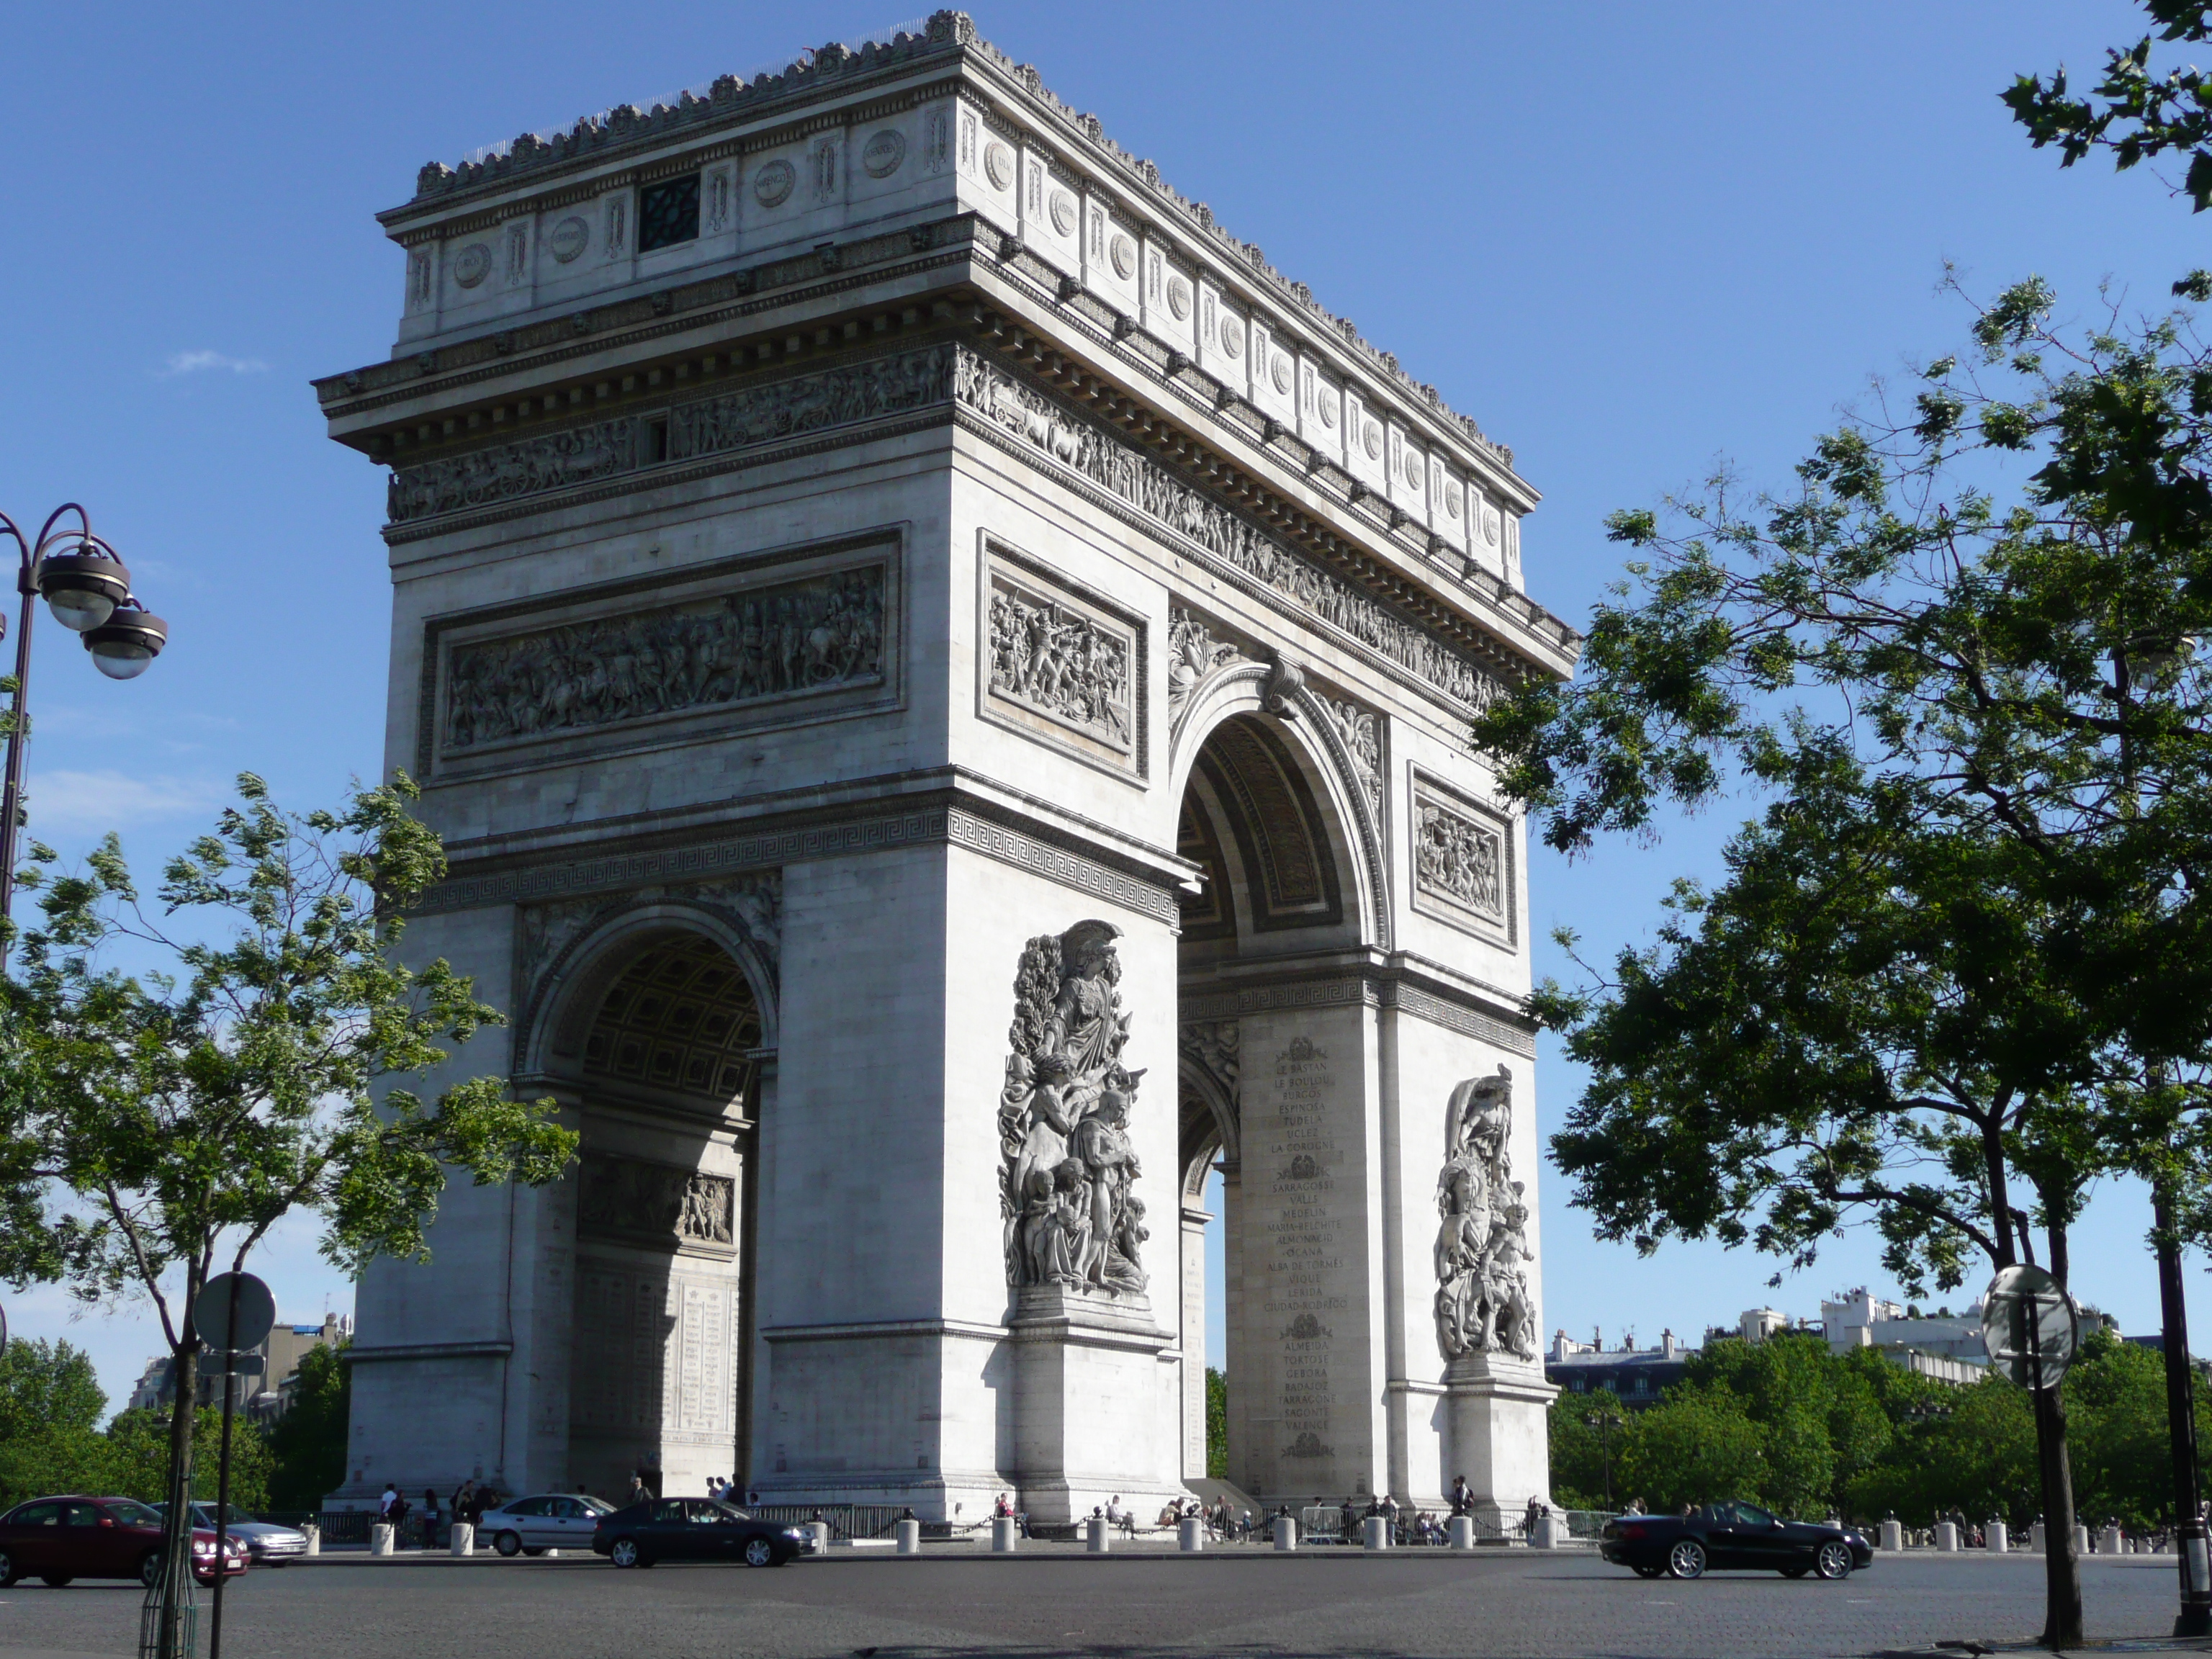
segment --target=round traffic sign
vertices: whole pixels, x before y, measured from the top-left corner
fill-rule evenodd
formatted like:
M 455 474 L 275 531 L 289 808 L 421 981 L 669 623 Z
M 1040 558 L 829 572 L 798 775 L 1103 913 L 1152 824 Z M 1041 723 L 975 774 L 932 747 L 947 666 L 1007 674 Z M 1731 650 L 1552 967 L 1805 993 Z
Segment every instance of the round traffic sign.
M 254 1348 L 267 1338 L 276 1320 L 273 1295 L 264 1282 L 251 1274 L 225 1273 L 208 1281 L 192 1304 L 193 1322 L 201 1341 L 212 1351 L 234 1352 Z
M 2057 1388 L 2080 1346 L 2079 1314 L 2072 1300 L 2048 1272 L 2033 1266 L 2015 1265 L 2000 1269 L 1984 1296 L 1983 1315 L 1984 1339 L 1993 1367 L 2019 1385 L 2031 1389 Z

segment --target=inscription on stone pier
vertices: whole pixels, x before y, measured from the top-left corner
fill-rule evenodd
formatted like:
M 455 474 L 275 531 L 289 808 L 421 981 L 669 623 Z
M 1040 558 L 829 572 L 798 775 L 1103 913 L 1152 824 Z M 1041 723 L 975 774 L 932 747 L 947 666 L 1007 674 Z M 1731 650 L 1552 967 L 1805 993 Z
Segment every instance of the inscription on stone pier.
M 1276 1054 L 1267 1079 L 1267 1218 L 1261 1224 L 1266 1267 L 1261 1310 L 1278 1335 L 1278 1454 L 1288 1459 L 1333 1456 L 1328 1437 L 1335 1382 L 1331 1374 L 1332 1319 L 1350 1312 L 1349 1299 L 1338 1290 L 1345 1266 L 1345 1207 L 1339 1196 L 1342 1148 L 1331 1124 L 1331 1102 L 1338 1080 L 1327 1050 L 1300 1036 Z

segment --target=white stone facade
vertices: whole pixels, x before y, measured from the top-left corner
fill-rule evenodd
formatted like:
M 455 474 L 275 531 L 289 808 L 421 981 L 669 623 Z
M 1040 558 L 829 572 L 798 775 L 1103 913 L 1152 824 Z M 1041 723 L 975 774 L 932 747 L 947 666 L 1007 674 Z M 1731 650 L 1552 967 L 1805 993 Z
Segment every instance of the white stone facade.
M 435 167 L 384 224 L 410 255 L 400 340 L 391 361 L 317 383 L 333 436 L 392 467 L 390 764 L 416 775 L 453 866 L 409 933 L 511 1013 L 449 1063 L 556 1099 L 585 1139 L 582 1168 L 549 1189 L 452 1189 L 424 1265 L 379 1263 L 360 1289 L 350 1492 L 489 1477 L 509 1492 L 584 1482 L 614 1496 L 637 1470 L 673 1492 L 731 1473 L 766 1502 L 885 1502 L 975 1519 L 1004 1488 L 1046 1520 L 1176 1492 L 1203 1470 L 1204 1231 L 1227 1228 L 1231 1480 L 1261 1500 L 1386 1491 L 1432 1506 L 1463 1473 L 1496 1514 L 1545 1492 L 1536 1178 L 1522 832 L 1465 741 L 1468 716 L 1503 676 L 1570 672 L 1578 640 L 1520 592 L 1519 520 L 1536 499 L 1498 448 L 982 42 L 955 13 L 921 33 L 515 149 L 457 175 Z M 1226 1214 L 1197 1207 L 1218 1159 Z

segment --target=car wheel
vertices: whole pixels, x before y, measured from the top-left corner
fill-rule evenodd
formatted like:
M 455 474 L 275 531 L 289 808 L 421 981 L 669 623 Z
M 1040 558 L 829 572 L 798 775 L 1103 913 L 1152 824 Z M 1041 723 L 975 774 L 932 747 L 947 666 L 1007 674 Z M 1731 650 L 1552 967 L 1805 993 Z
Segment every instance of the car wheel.
M 1695 1540 L 1685 1539 L 1675 1543 L 1669 1551 L 1666 1571 L 1671 1577 L 1682 1580 L 1698 1578 L 1707 1568 L 1707 1555 L 1704 1547 Z
M 615 1567 L 625 1569 L 634 1568 L 642 1565 L 641 1556 L 635 1541 L 629 1538 L 624 1537 L 615 1540 L 609 1551 L 609 1558 Z
M 0 1550 L 0 1589 L 10 1587 L 18 1581 L 21 1575 L 13 1560 L 12 1554 Z
M 743 1551 L 743 1559 L 748 1567 L 763 1568 L 775 1565 L 775 1549 L 769 1540 L 764 1538 L 756 1537 L 746 1540 Z
M 138 1578 L 143 1586 L 151 1589 L 160 1581 L 162 1567 L 162 1559 L 159 1551 L 151 1551 L 143 1557 L 138 1566 Z
M 1834 1581 L 1846 1578 L 1853 1569 L 1852 1554 L 1848 1546 L 1841 1541 L 1832 1540 L 1821 1545 L 1816 1554 L 1814 1570 L 1821 1579 Z
M 74 1582 L 74 1576 L 68 1574 L 43 1574 L 40 1581 L 49 1587 L 58 1589 L 66 1587 Z
M 503 1530 L 496 1534 L 494 1542 L 496 1552 L 503 1558 L 512 1558 L 520 1553 L 522 1547 L 519 1534 L 512 1530 Z
M 1640 1577 L 1648 1579 L 1658 1577 L 1664 1570 L 1658 1566 L 1640 1565 L 1633 1567 L 1634 1572 Z

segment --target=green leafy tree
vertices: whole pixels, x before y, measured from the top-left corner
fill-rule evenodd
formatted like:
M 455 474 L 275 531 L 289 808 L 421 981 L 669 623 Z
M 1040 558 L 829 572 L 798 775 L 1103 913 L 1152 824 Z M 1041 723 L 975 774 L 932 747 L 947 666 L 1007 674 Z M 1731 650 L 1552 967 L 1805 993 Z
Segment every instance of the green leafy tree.
M 1911 1526 L 1926 1526 L 1957 1513 L 1975 1525 L 1996 1517 L 2023 1526 L 2042 1513 L 2035 1416 L 2027 1394 L 1994 1376 L 1963 1389 L 1949 1389 L 1927 1402 L 1930 1416 L 1900 1425 L 1888 1455 L 1852 1480 L 1846 1501 L 1852 1514 L 1869 1521 L 1893 1515 Z
M 88 1304 L 134 1293 L 155 1306 L 179 1381 L 167 1431 L 169 1468 L 185 1468 L 198 1410 L 193 1298 L 217 1267 L 242 1268 L 276 1221 L 298 1211 L 321 1218 L 325 1258 L 351 1273 L 378 1255 L 425 1258 L 424 1233 L 452 1168 L 482 1183 L 556 1180 L 574 1157 L 574 1137 L 552 1121 L 550 1103 L 516 1103 L 495 1076 L 447 1080 L 428 1100 L 408 1085 L 435 1078 L 453 1042 L 500 1018 L 443 960 L 411 969 L 396 957 L 404 910 L 446 872 L 438 836 L 410 815 L 411 782 L 356 791 L 340 811 L 285 814 L 250 774 L 216 829 L 167 865 L 150 915 L 112 836 L 78 872 L 61 873 L 52 851 L 36 846 L 22 884 L 37 894 L 43 920 L 21 939 L 0 1050 L 0 1279 L 62 1281 Z M 174 971 L 134 977 L 109 962 L 123 952 L 172 964 Z M 110 1435 L 120 1455 L 138 1455 L 141 1425 Z
M 1586 1394 L 1561 1393 L 1547 1411 L 1551 1493 L 1553 1501 L 1568 1509 L 1610 1510 L 1629 1494 L 1620 1483 L 1619 1455 L 1632 1425 L 1632 1415 L 1609 1388 Z
M 1207 1474 L 1210 1479 L 1226 1480 L 1228 1475 L 1227 1419 L 1227 1392 L 1225 1373 L 1217 1367 L 1206 1368 L 1206 1406 Z
M 0 1507 L 49 1492 L 87 1490 L 106 1483 L 107 1444 L 96 1428 L 107 1404 L 88 1355 L 65 1341 L 16 1340 L 0 1356 Z
M 119 1413 L 106 1429 L 106 1489 L 152 1504 L 166 1503 L 171 1492 L 171 1418 L 162 1411 L 143 1408 Z M 259 1426 L 241 1415 L 234 1417 L 229 1493 L 231 1503 L 251 1512 L 268 1505 L 270 1458 Z M 219 1407 L 202 1405 L 194 1410 L 191 1473 L 193 1497 L 210 1502 L 218 1497 L 222 1415 Z
M 2196 212 L 2212 205 L 2212 81 L 2193 65 L 2156 72 L 2152 69 L 2153 36 L 2146 33 L 2132 48 L 2109 50 L 2103 76 L 2087 97 L 2075 94 L 2063 66 L 2049 77 L 2022 76 L 2001 96 L 2038 148 L 2057 144 L 2063 167 L 2070 167 L 2096 149 L 2111 153 L 2118 171 L 2168 155 L 2186 158 L 2179 192 L 2188 194 Z M 2211 7 L 2188 0 L 2142 0 L 2160 43 L 2200 44 L 2212 38 Z
M 349 1426 L 350 1368 L 342 1360 L 345 1343 L 312 1346 L 301 1360 L 292 1405 L 265 1432 L 272 1463 L 268 1503 L 281 1510 L 319 1510 L 325 1497 L 344 1482 Z M 1209 1419 L 1209 1455 L 1212 1458 L 1212 1431 Z
M 1648 1510 L 1668 1514 L 1682 1506 L 1764 1493 L 1770 1482 L 1765 1432 L 1743 1411 L 1741 1402 L 1724 1390 L 1710 1391 L 1686 1384 L 1670 1390 L 1662 1403 L 1638 1414 L 1618 1455 L 1617 1490 L 1643 1496 Z

